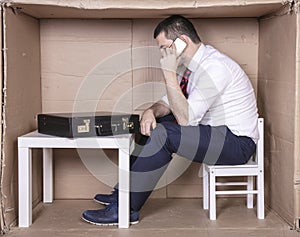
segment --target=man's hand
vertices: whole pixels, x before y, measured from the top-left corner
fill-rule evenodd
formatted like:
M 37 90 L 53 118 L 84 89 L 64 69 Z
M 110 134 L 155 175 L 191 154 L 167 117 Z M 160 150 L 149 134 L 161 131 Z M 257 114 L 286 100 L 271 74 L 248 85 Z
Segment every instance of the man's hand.
M 150 136 L 151 132 L 151 130 L 155 129 L 156 125 L 156 120 L 152 109 L 146 109 L 143 114 L 140 122 L 141 134 L 148 136 Z
M 169 78 L 174 78 L 174 74 L 176 79 L 176 73 L 179 62 L 179 59 L 177 58 L 176 49 L 174 45 L 174 44 L 169 48 L 167 48 L 161 49 L 162 58 L 160 60 L 161 67 L 162 69 L 166 80 Z

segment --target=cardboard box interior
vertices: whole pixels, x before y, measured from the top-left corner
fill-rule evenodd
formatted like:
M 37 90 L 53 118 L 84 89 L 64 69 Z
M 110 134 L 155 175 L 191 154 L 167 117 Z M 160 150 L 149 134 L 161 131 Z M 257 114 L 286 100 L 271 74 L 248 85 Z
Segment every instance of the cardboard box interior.
M 294 189 L 294 172 L 286 172 L 289 170 L 294 170 L 294 156 L 295 102 L 295 93 L 286 93 L 289 91 L 295 91 L 296 75 L 296 65 L 295 61 L 296 55 L 296 50 L 289 45 L 296 45 L 297 27 L 297 16 L 282 16 L 270 20 L 266 19 L 261 21 L 260 36 L 259 74 L 258 87 L 260 111 L 264 111 L 266 119 L 266 145 L 267 149 L 265 152 L 266 189 L 266 200 L 271 206 L 276 208 L 280 213 L 284 213 L 283 216 L 292 218 L 294 214 L 293 207 L 294 199 L 294 195 L 287 195 L 288 193 L 292 194 Z M 284 185 L 279 192 L 275 190 L 279 183 L 290 184 L 292 185 Z M 289 24 L 288 31 L 286 28 Z
M 162 76 L 159 66 L 159 53 L 152 35 L 155 27 L 159 20 L 147 19 L 119 20 L 96 20 L 42 19 L 41 24 L 41 51 L 42 73 L 42 104 L 43 112 L 60 112 L 78 110 L 102 110 L 133 111 L 140 112 L 147 105 L 163 96 L 165 92 Z M 200 34 L 204 41 L 212 44 L 238 61 L 248 74 L 255 88 L 257 83 L 258 39 L 258 23 L 256 19 L 248 18 L 238 20 L 230 19 L 210 19 L 194 20 L 194 24 L 199 30 Z M 70 158 L 75 155 L 71 151 L 67 153 L 59 153 L 56 157 L 56 180 L 60 180 L 56 186 L 55 198 L 92 198 L 95 192 L 102 190 L 91 185 L 87 186 L 84 190 L 72 187 L 72 181 L 81 178 L 80 187 L 84 187 L 90 177 L 86 177 L 86 169 L 82 166 L 70 169 L 69 163 L 74 161 Z M 182 177 L 174 182 L 164 191 L 160 190 L 160 197 L 188 197 L 201 196 L 201 187 L 196 170 L 193 179 Z M 122 68 L 115 69 L 119 64 L 123 64 Z M 66 167 L 61 165 L 65 159 Z M 98 79 L 92 80 L 95 74 Z M 84 92 L 88 87 L 88 93 Z M 63 188 L 66 184 L 69 188 Z M 94 93 L 94 88 L 98 89 Z M 113 76 L 117 74 L 122 76 Z
M 12 11 L 4 11 L 5 17 L 3 18 L 4 36 L 4 55 L 5 63 L 3 86 L 3 111 L 2 115 L 3 123 L 2 140 L 3 138 L 2 155 L 2 178 L 1 186 L 3 201 L 4 221 L 6 225 L 10 224 L 12 220 L 15 220 L 17 215 L 17 182 L 18 176 L 17 167 L 17 137 L 31 130 L 36 129 L 35 115 L 41 111 L 41 106 L 40 53 L 39 30 L 39 21 L 29 16 L 15 17 Z M 36 205 L 41 199 L 41 159 L 34 159 L 33 164 L 33 204 Z M 35 151 L 34 156 L 39 155 L 40 151 Z
M 8 226 L 17 218 L 17 137 L 36 129 L 36 114 L 43 112 L 102 111 L 142 112 L 144 108 L 161 97 L 164 92 L 162 77 L 158 64 L 159 54 L 151 32 L 162 17 L 177 13 L 191 18 L 205 44 L 211 44 L 237 61 L 247 73 L 255 89 L 258 100 L 260 116 L 265 117 L 266 204 L 292 224 L 299 215 L 299 194 L 295 190 L 299 185 L 299 168 L 295 143 L 300 138 L 295 129 L 299 127 L 299 98 L 294 99 L 299 91 L 299 53 L 296 61 L 296 48 L 299 31 L 299 17 L 295 14 L 284 14 L 289 11 L 289 6 L 283 8 L 281 1 L 246 1 L 242 4 L 231 1 L 190 2 L 173 1 L 159 4 L 155 1 L 142 2 L 138 1 L 130 1 L 114 3 L 110 1 L 88 1 L 87 5 L 81 5 L 76 1 L 44 1 L 45 5 L 37 1 L 22 1 L 13 4 L 9 3 L 4 9 L 3 26 L 4 65 L 3 70 L 4 106 L 3 115 L 4 129 L 2 133 L 3 142 L 2 192 L 5 221 L 4 226 Z M 100 183 L 82 163 L 82 156 L 99 156 L 99 160 L 108 157 L 112 164 L 116 163 L 116 150 L 96 151 L 66 150 L 55 150 L 55 199 L 69 199 L 92 198 L 95 193 L 109 191 L 116 181 L 110 178 Z M 176 157 L 170 168 L 159 184 L 170 184 L 154 192 L 152 197 L 198 197 L 202 195 L 201 181 L 198 177 L 199 164 L 190 164 Z M 41 151 L 36 151 L 33 167 L 33 200 L 36 205 L 41 199 Z M 112 176 L 117 174 L 114 168 Z M 185 173 L 177 179 L 180 173 Z

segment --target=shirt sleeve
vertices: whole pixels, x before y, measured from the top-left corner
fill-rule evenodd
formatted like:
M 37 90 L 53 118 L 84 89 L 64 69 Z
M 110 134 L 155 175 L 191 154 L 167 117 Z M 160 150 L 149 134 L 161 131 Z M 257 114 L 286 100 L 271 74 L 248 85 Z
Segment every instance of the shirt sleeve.
M 189 125 L 193 126 L 198 125 L 203 117 L 215 102 L 221 95 L 229 83 L 232 79 L 232 74 L 230 70 L 223 63 L 218 61 L 212 60 L 212 62 L 205 63 L 205 67 L 201 67 L 197 69 L 191 82 L 188 100 L 189 108 Z

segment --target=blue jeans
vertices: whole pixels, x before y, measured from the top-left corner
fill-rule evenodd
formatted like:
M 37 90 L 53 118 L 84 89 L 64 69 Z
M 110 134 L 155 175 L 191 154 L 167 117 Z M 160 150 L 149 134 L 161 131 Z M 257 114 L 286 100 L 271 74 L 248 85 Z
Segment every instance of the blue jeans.
M 172 158 L 172 154 L 175 153 L 192 161 L 209 164 L 220 165 L 237 165 L 246 163 L 255 152 L 256 146 L 252 139 L 244 136 L 236 136 L 225 126 L 212 127 L 208 125 L 188 126 L 181 126 L 173 122 L 161 122 L 152 132 L 146 143 L 142 148 L 138 155 L 132 154 L 133 161 L 131 165 L 130 186 L 131 187 L 130 200 L 131 210 L 139 211 L 146 201 L 162 175 L 165 171 Z

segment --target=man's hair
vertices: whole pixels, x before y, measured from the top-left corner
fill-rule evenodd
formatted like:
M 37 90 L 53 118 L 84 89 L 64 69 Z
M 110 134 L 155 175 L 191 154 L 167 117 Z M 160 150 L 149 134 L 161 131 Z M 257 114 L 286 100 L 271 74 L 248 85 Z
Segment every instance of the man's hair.
M 180 15 L 173 15 L 169 17 L 160 22 L 157 26 L 154 31 L 154 39 L 156 39 L 158 35 L 162 32 L 164 32 L 166 37 L 167 38 L 173 40 L 177 38 L 181 35 L 185 35 L 189 37 L 194 43 L 198 43 L 202 42 L 196 31 L 192 23 L 186 18 Z

